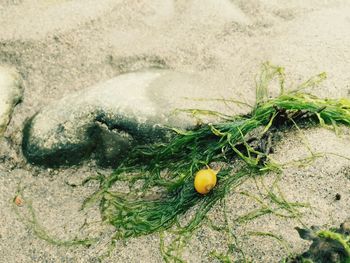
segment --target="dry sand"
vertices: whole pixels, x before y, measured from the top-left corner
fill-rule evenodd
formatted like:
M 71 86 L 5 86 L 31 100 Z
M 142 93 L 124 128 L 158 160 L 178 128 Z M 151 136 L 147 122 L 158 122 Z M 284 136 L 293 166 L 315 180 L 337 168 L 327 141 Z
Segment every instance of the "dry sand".
M 99 256 L 106 252 L 108 239 L 114 229 L 96 222 L 79 231 L 86 218 L 88 223 L 99 220 L 99 213 L 94 207 L 85 211 L 79 211 L 82 200 L 96 189 L 96 185 L 72 188 L 65 183 L 78 183 L 87 176 L 96 174 L 96 167 L 91 163 L 65 169 L 43 169 L 26 164 L 21 154 L 21 143 L 23 122 L 48 103 L 70 93 L 111 78 L 121 73 L 161 64 L 178 71 L 195 73 L 207 77 L 207 85 L 203 87 L 203 97 L 209 89 L 219 89 L 222 95 L 254 103 L 254 77 L 259 71 L 261 63 L 267 60 L 286 67 L 288 83 L 292 85 L 322 71 L 328 72 L 328 79 L 313 92 L 319 96 L 349 97 L 350 73 L 350 4 L 348 0 L 288 0 L 156 0 L 152 1 L 128 0 L 0 0 L 0 63 L 16 67 L 23 76 L 25 84 L 24 101 L 16 108 L 11 122 L 0 145 L 0 262 L 99 262 Z M 306 225 L 338 226 L 350 213 L 350 162 L 346 159 L 330 155 L 319 159 L 307 167 L 286 169 L 279 184 L 288 201 L 309 202 L 313 209 L 306 209 L 302 220 Z M 273 238 L 250 236 L 249 232 L 271 232 L 284 238 L 290 244 L 292 252 L 301 252 L 309 243 L 300 240 L 294 228 L 301 225 L 297 220 L 279 218 L 275 216 L 265 216 L 245 224 L 239 224 L 233 219 L 256 208 L 257 204 L 237 192 L 244 191 L 261 192 L 261 181 L 245 183 L 227 198 L 230 223 L 241 247 L 248 258 L 255 262 L 277 262 L 288 253 Z M 57 247 L 39 239 L 19 220 L 12 207 L 12 201 L 19 184 L 25 188 L 25 194 L 32 202 L 41 223 L 54 236 L 64 239 L 87 235 L 96 236 L 101 235 L 101 242 L 88 248 L 78 247 Z M 159 236 L 155 234 L 148 236 L 117 243 L 116 249 L 103 262 L 162 262 L 159 246 Z M 183 252 L 183 259 L 189 262 L 216 262 L 207 255 L 213 249 L 223 250 L 227 245 L 222 235 L 204 227 L 199 229 Z M 304 136 L 315 151 L 328 151 L 350 156 L 350 137 L 348 129 L 344 129 L 342 136 L 336 137 L 333 132 L 319 128 L 304 130 Z M 307 151 L 298 132 L 288 133 L 274 154 L 275 159 L 284 162 L 293 159 Z M 222 221 L 222 217 L 217 206 L 209 216 Z M 270 184 L 276 176 L 272 174 L 264 178 L 266 186 Z M 336 192 L 341 194 L 341 200 L 335 201 Z M 105 174 L 109 170 L 99 170 Z

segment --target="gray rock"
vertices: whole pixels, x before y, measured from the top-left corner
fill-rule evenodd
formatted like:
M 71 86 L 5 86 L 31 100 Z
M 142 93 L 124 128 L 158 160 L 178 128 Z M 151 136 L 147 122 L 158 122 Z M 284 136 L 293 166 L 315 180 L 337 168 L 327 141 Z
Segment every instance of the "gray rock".
M 7 126 L 10 120 L 13 110 L 17 103 L 21 101 L 23 93 L 23 89 L 20 75 L 14 68 L 0 65 L 0 139 L 6 130 Z
M 196 120 L 184 113 L 175 114 L 174 110 L 180 108 L 195 108 L 203 106 L 203 102 L 194 101 L 184 97 L 203 97 L 202 92 L 205 81 L 193 75 L 165 70 L 152 70 L 148 71 L 124 74 L 94 86 L 64 97 L 60 100 L 48 105 L 36 114 L 27 124 L 24 130 L 23 144 L 23 152 L 29 162 L 52 166 L 77 163 L 94 153 L 95 157 L 102 164 L 117 164 L 133 146 L 166 139 L 169 133 L 169 126 L 184 129 L 193 128 L 196 124 Z

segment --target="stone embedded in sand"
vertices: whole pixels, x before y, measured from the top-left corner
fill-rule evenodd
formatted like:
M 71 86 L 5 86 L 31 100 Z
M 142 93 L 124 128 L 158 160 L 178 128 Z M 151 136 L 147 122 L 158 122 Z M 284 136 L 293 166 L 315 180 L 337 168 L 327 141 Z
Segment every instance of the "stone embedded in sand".
M 88 156 L 93 152 L 96 158 L 103 163 L 115 164 L 125 155 L 130 148 L 137 144 L 145 144 L 162 139 L 167 136 L 169 129 L 164 128 L 168 126 L 184 129 L 195 126 L 196 120 L 183 113 L 174 114 L 174 110 L 178 108 L 203 108 L 203 102 L 193 101 L 183 97 L 203 97 L 202 91 L 206 81 L 193 75 L 165 70 L 152 70 L 148 71 L 124 74 L 97 85 L 67 96 L 45 107 L 32 118 L 27 124 L 24 131 L 23 146 L 23 152 L 27 159 L 33 163 L 53 166 L 63 164 L 69 164 L 76 163 Z M 207 108 L 211 106 L 206 102 Z
M 2 137 L 11 118 L 11 115 L 16 104 L 22 99 L 23 91 L 20 74 L 13 68 L 4 66 L 0 66 L 0 137 Z

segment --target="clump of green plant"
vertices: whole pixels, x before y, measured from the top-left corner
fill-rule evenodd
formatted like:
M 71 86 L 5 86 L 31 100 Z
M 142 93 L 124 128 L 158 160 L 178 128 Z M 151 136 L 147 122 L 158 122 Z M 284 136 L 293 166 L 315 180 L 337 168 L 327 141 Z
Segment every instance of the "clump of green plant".
M 345 221 L 345 222 L 341 224 L 339 228 L 323 229 L 314 226 L 306 229 L 296 228 L 301 238 L 303 239 L 312 241 L 311 247 L 307 251 L 300 255 L 289 258 L 284 262 L 293 263 L 298 263 L 307 262 L 311 263 L 315 262 L 324 263 L 346 263 L 350 262 L 350 228 L 349 221 Z
M 257 83 L 256 92 L 256 103 L 249 114 L 238 116 L 230 116 L 208 110 L 183 110 L 197 117 L 202 114 L 218 116 L 219 122 L 202 124 L 192 130 L 170 129 L 171 135 L 168 141 L 134 148 L 129 155 L 116 169 L 113 173 L 107 176 L 100 174 L 85 180 L 83 184 L 95 179 L 99 184 L 98 190 L 84 201 L 83 209 L 98 202 L 103 220 L 115 226 L 115 233 L 112 244 L 117 240 L 160 232 L 161 236 L 160 248 L 165 262 L 181 262 L 180 253 L 193 232 L 201 223 L 205 222 L 216 231 L 223 231 L 227 234 L 229 245 L 225 252 L 214 250 L 208 255 L 222 262 L 230 262 L 233 252 L 239 255 L 246 263 L 247 259 L 239 246 L 236 238 L 229 224 L 224 205 L 225 225 L 219 227 L 208 219 L 207 214 L 218 201 L 225 205 L 225 198 L 229 192 L 250 177 L 260 176 L 272 170 L 280 171 L 283 167 L 272 159 L 269 154 L 279 139 L 278 131 L 292 127 L 299 129 L 303 125 L 320 125 L 337 130 L 339 124 L 350 125 L 350 99 L 322 99 L 308 93 L 307 89 L 315 86 L 327 76 L 323 73 L 311 78 L 294 89 L 286 90 L 284 86 L 285 78 L 283 68 L 264 63 Z M 288 202 L 284 197 L 276 182 L 271 189 L 264 186 L 266 197 L 260 197 L 248 192 L 238 192 L 256 202 L 259 208 L 235 219 L 235 222 L 242 223 L 267 214 L 273 214 L 280 217 L 301 219 L 298 209 L 308 204 Z M 60 245 L 92 245 L 95 239 L 76 239 L 69 241 L 63 241 L 53 238 L 39 223 L 29 201 L 27 216 L 22 216 L 16 203 L 14 207 L 19 216 L 34 232 L 39 237 L 53 244 Z M 221 167 L 217 177 L 217 186 L 204 196 L 196 192 L 193 183 L 196 172 L 201 169 L 213 165 Z M 282 237 L 272 233 L 262 232 L 252 232 L 251 235 L 273 238 L 288 250 L 288 246 Z M 277 81 L 280 87 L 280 94 L 274 98 L 269 97 L 269 87 L 272 81 Z M 317 232 L 320 237 L 331 238 L 344 245 L 349 243 L 327 232 Z M 164 231 L 170 229 L 175 238 L 166 244 L 163 238 Z M 308 163 L 321 155 L 312 153 L 311 157 L 301 160 L 299 164 Z M 182 216 L 193 207 L 191 215 L 184 223 Z M 237 103 L 237 101 L 229 99 L 217 99 L 224 103 Z M 121 192 L 115 189 L 121 184 L 129 190 Z M 272 206 L 266 203 L 266 199 L 271 201 Z M 249 106 L 243 102 L 239 104 Z
M 168 229 L 178 222 L 179 216 L 184 214 L 192 207 L 196 205 L 196 212 L 192 219 L 186 224 L 178 228 L 179 234 L 191 231 L 198 227 L 214 204 L 225 197 L 229 190 L 251 175 L 262 174 L 268 171 L 279 169 L 279 165 L 273 162 L 269 155 L 269 148 L 271 144 L 271 135 L 278 128 L 294 125 L 299 122 L 307 122 L 311 124 L 319 124 L 336 128 L 338 124 L 350 125 L 350 99 L 322 99 L 308 93 L 305 90 L 316 85 L 327 76 L 323 73 L 315 76 L 292 90 L 287 91 L 284 87 L 284 69 L 265 63 L 256 90 L 256 103 L 250 114 L 239 116 L 229 116 L 216 113 L 224 120 L 214 124 L 210 123 L 201 125 L 193 130 L 184 130 L 172 129 L 173 134 L 168 142 L 138 147 L 132 150 L 124 162 L 109 176 L 98 175 L 85 181 L 98 180 L 100 184 L 98 191 L 87 199 L 83 206 L 90 205 L 98 200 L 103 219 L 113 225 L 116 229 L 115 239 L 134 237 Z M 194 175 L 196 171 L 213 163 L 219 163 L 224 164 L 218 175 L 218 183 L 211 193 L 202 196 L 196 192 L 193 186 Z M 268 92 L 269 84 L 276 79 L 280 82 L 280 95 L 275 98 L 270 98 Z M 123 182 L 128 184 L 129 190 L 126 194 L 113 190 L 114 184 Z M 238 172 L 233 172 L 231 161 L 235 158 L 241 159 L 244 163 Z

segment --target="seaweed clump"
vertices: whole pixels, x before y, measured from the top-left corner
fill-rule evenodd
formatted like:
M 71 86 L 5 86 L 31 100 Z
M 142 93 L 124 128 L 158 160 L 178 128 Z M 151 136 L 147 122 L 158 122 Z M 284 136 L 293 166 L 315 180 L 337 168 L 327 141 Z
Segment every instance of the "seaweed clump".
M 98 201 L 103 219 L 111 224 L 116 228 L 115 239 L 121 239 L 143 235 L 171 228 L 176 222 L 179 227 L 179 216 L 184 214 L 192 207 L 197 206 L 194 215 L 186 224 L 178 228 L 179 233 L 190 232 L 200 225 L 207 213 L 216 202 L 224 198 L 228 191 L 250 176 L 265 173 L 272 170 L 277 170 L 282 168 L 270 158 L 268 145 L 271 140 L 269 135 L 274 134 L 279 128 L 296 125 L 296 123 L 307 122 L 314 125 L 318 124 L 336 128 L 338 124 L 350 125 L 350 99 L 323 99 L 306 92 L 306 89 L 315 86 L 327 76 L 323 72 L 303 83 L 293 90 L 286 91 L 284 87 L 284 69 L 265 63 L 256 88 L 256 103 L 249 114 L 242 116 L 231 116 L 215 113 L 222 120 L 217 123 L 203 124 L 193 130 L 181 130 L 173 129 L 173 134 L 168 142 L 138 147 L 132 150 L 124 162 L 109 176 L 98 175 L 85 181 L 96 180 L 100 183 L 99 189 L 85 201 L 84 208 Z M 214 163 L 220 163 L 222 168 L 218 175 L 218 185 L 212 192 L 203 196 L 194 191 L 193 182 L 195 172 L 205 166 Z M 280 95 L 275 98 L 270 98 L 268 88 L 271 82 L 277 79 L 280 85 Z M 119 183 L 128 184 L 129 192 L 122 193 L 112 189 Z M 238 159 L 243 161 L 238 171 L 233 172 L 232 160 Z
M 341 224 L 339 228 L 323 229 L 319 227 L 312 226 L 311 228 L 307 229 L 296 228 L 299 234 L 302 239 L 312 241 L 310 248 L 305 252 L 300 255 L 292 257 L 286 260 L 287 263 L 299 263 L 306 262 L 311 263 L 315 262 L 324 263 L 346 263 L 350 262 L 350 221 L 348 220 Z
M 160 249 L 165 262 L 183 262 L 178 252 L 183 248 L 195 229 L 205 222 L 214 230 L 226 233 L 229 244 L 226 253 L 214 250 L 210 253 L 211 257 L 223 262 L 229 262 L 233 253 L 239 253 L 243 260 L 247 261 L 230 226 L 226 212 L 225 197 L 233 189 L 250 177 L 263 175 L 272 170 L 281 171 L 284 166 L 275 162 L 270 155 L 275 143 L 280 140 L 279 131 L 313 125 L 320 125 L 338 131 L 338 124 L 350 125 L 350 99 L 329 99 L 319 98 L 307 92 L 307 88 L 312 88 L 326 78 L 325 72 L 313 77 L 292 90 L 286 90 L 284 86 L 285 80 L 283 68 L 264 63 L 257 83 L 256 92 L 256 102 L 248 115 L 230 116 L 208 110 L 183 110 L 197 117 L 201 114 L 217 115 L 219 122 L 202 124 L 192 130 L 180 130 L 171 128 L 172 134 L 168 141 L 141 146 L 134 148 L 112 174 L 106 176 L 101 174 L 85 179 L 83 185 L 92 180 L 99 181 L 99 188 L 83 202 L 83 208 L 98 203 L 103 220 L 114 226 L 115 230 L 111 245 L 117 240 L 160 232 Z M 349 235 L 339 231 L 299 229 L 300 236 L 313 242 L 308 254 L 293 258 L 289 258 L 287 262 L 311 262 L 328 256 L 329 247 L 338 254 L 331 253 L 329 261 L 319 262 L 334 262 L 333 257 L 340 262 L 350 262 Z M 235 219 L 239 224 L 270 213 L 285 218 L 300 218 L 298 208 L 308 206 L 304 204 L 288 202 L 283 196 L 276 182 L 271 189 L 264 188 L 267 193 L 266 197 L 277 207 L 271 207 L 262 199 L 248 192 L 239 192 L 258 203 L 261 208 Z M 19 216 L 37 236 L 53 244 L 62 246 L 81 245 L 89 246 L 95 243 L 96 239 L 76 239 L 64 241 L 51 237 L 37 220 L 31 203 L 27 202 L 28 214 L 22 217 L 15 200 L 14 209 Z M 196 192 L 193 185 L 195 172 L 207 166 L 221 168 L 217 176 L 217 185 L 209 194 L 203 195 Z M 225 222 L 223 226 L 216 226 L 206 215 L 218 201 L 223 206 Z M 273 238 L 288 250 L 288 246 L 282 237 L 268 232 L 253 232 L 249 235 Z M 274 98 L 269 97 L 269 86 L 276 79 L 280 87 L 280 94 Z M 163 235 L 165 230 L 176 236 L 172 243 L 166 242 Z M 246 106 L 250 105 L 229 99 L 215 99 L 224 103 L 238 103 Z M 312 161 L 320 155 L 312 153 L 312 157 L 300 160 L 301 164 Z M 117 191 L 121 183 L 124 191 Z M 23 198 L 23 191 L 16 193 Z M 192 208 L 192 213 L 183 217 Z

